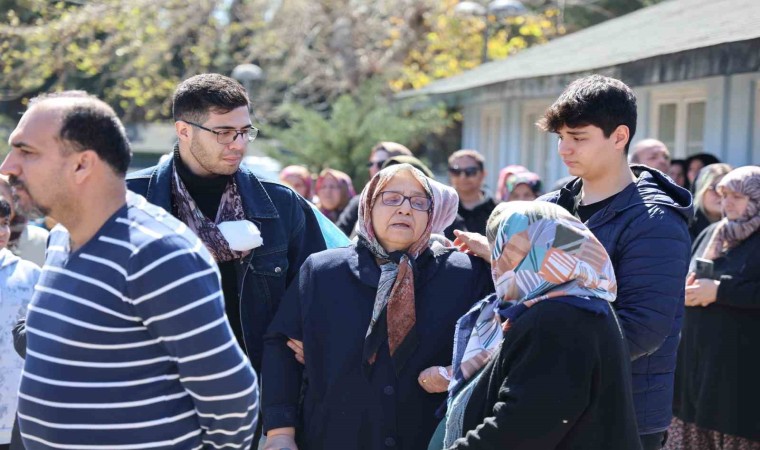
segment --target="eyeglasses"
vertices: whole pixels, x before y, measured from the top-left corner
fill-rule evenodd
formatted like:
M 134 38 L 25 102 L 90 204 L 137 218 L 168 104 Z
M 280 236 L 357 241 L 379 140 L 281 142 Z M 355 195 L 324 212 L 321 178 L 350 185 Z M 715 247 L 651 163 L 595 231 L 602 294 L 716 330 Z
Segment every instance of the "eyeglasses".
M 369 161 L 367 164 L 367 168 L 371 168 L 375 166 L 379 168 L 383 167 L 381 166 L 388 160 L 384 160 L 380 161 Z
M 246 142 L 253 142 L 257 136 L 259 130 L 252 126 L 249 128 L 241 130 L 237 130 L 233 129 L 217 131 L 192 122 L 183 120 L 183 122 L 198 128 L 212 133 L 216 135 L 218 144 L 229 144 L 234 142 L 239 136 L 243 137 Z
M 482 170 L 478 167 L 469 167 L 465 168 L 453 167 L 449 167 L 448 170 L 451 175 L 457 177 L 463 174 L 467 177 L 474 177 Z
M 402 193 L 390 191 L 381 192 L 382 203 L 387 206 L 401 206 L 405 200 L 409 200 L 410 207 L 413 209 L 426 212 L 430 210 L 432 204 L 430 198 L 423 196 L 404 196 Z

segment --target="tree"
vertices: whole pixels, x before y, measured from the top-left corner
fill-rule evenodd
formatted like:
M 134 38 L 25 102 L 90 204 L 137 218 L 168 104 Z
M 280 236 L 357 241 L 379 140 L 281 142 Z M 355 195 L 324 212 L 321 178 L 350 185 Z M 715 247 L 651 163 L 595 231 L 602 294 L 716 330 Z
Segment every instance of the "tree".
M 84 89 L 99 96 L 112 105 L 128 120 L 152 120 L 169 117 L 170 96 L 177 83 L 187 75 L 212 70 L 218 67 L 217 56 L 223 53 L 223 41 L 216 39 L 220 22 L 215 14 L 220 6 L 216 2 L 207 0 L 135 0 L 128 2 L 117 0 L 103 0 L 95 2 L 50 3 L 43 0 L 29 0 L 16 4 L 16 9 L 10 9 L 0 27 L 0 65 L 3 74 L 0 90 L 5 101 L 23 101 L 40 91 L 67 89 Z
M 441 105 L 420 108 L 418 101 L 395 102 L 387 95 L 385 86 L 377 82 L 370 82 L 363 85 L 356 94 L 344 94 L 338 97 L 327 114 L 321 114 L 298 103 L 285 103 L 280 112 L 287 118 L 288 128 L 268 129 L 268 133 L 278 142 L 278 148 L 270 148 L 270 154 L 286 163 L 307 165 L 313 172 L 328 167 L 344 171 L 351 176 L 356 186 L 362 186 L 367 179 L 365 165 L 369 151 L 378 141 L 399 141 L 413 147 L 431 133 L 441 132 L 452 122 Z
M 485 32 L 489 34 L 488 47 L 489 59 L 496 60 L 505 58 L 528 47 L 546 42 L 550 39 L 562 34 L 562 30 L 557 28 L 556 21 L 558 9 L 550 7 L 518 17 L 501 18 L 491 15 L 487 17 L 462 17 L 455 12 L 455 7 L 459 0 L 446 0 L 440 2 L 437 8 L 425 15 L 425 28 L 428 30 L 408 54 L 398 74 L 392 79 L 391 84 L 394 90 L 415 89 L 420 88 L 434 80 L 449 77 L 481 65 L 483 41 Z

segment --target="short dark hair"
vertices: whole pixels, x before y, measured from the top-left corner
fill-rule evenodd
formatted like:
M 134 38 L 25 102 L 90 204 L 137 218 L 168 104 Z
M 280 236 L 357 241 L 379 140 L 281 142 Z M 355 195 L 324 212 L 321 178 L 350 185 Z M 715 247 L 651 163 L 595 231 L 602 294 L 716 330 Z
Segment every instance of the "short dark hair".
M 0 196 L 0 218 L 9 218 L 12 214 L 12 210 L 11 205 L 9 200 L 2 196 Z
M 223 114 L 242 106 L 249 107 L 248 95 L 245 89 L 238 81 L 223 75 L 212 73 L 207 73 L 194 76 L 180 83 L 173 96 L 172 103 L 173 117 L 175 121 L 184 120 L 202 123 L 207 119 L 210 112 Z
M 629 130 L 629 139 L 625 147 L 626 155 L 636 130 L 637 112 L 636 99 L 632 90 L 625 84 L 619 80 L 599 75 L 591 75 L 573 81 L 564 91 L 551 107 L 546 110 L 543 117 L 537 124 L 542 130 L 556 133 L 564 126 L 575 128 L 592 125 L 601 129 L 605 137 L 609 138 L 612 133 L 618 126 L 623 125 L 627 126 Z
M 451 166 L 457 158 L 468 157 L 474 160 L 482 171 L 484 168 L 485 159 L 481 153 L 476 150 L 470 149 L 460 149 L 451 154 L 448 159 L 448 164 Z
M 33 98 L 29 104 L 30 108 L 49 100 L 62 99 L 74 100 L 63 108 L 59 138 L 63 142 L 65 150 L 80 152 L 86 150 L 92 150 L 118 174 L 125 175 L 128 169 L 132 156 L 131 147 L 123 125 L 113 109 L 108 104 L 84 91 L 64 91 L 55 93 L 46 94 Z

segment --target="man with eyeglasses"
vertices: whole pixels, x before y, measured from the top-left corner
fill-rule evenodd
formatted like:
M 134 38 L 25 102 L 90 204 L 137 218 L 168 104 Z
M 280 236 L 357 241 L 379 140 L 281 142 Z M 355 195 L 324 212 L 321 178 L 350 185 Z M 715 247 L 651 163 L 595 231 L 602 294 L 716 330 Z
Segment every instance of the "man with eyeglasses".
M 457 192 L 460 200 L 458 213 L 464 220 L 466 230 L 459 230 L 479 233 L 484 235 L 486 223 L 496 204 L 490 195 L 483 190 L 483 184 L 486 173 L 484 167 L 484 158 L 478 151 L 467 149 L 455 151 L 448 159 L 448 170 L 451 184 Z M 447 237 L 452 240 L 456 237 L 447 230 Z
M 324 250 L 326 246 L 316 215 L 308 203 L 289 188 L 277 183 L 261 180 L 241 165 L 247 146 L 256 136 L 257 130 L 251 123 L 247 91 L 236 81 L 220 74 L 201 74 L 184 81 L 177 88 L 173 97 L 173 113 L 178 141 L 174 148 L 173 157 L 156 166 L 127 175 L 128 188 L 144 196 L 151 202 L 170 212 L 198 234 L 220 267 L 227 316 L 234 334 L 256 371 L 260 371 L 264 333 L 286 289 L 309 254 Z

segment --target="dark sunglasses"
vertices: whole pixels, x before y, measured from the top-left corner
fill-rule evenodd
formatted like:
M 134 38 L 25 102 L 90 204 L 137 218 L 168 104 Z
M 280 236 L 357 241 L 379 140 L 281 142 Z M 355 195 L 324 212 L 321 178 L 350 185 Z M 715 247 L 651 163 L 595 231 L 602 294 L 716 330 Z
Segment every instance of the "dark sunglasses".
M 457 177 L 463 174 L 467 177 L 474 177 L 482 170 L 478 167 L 471 167 L 463 168 L 453 167 L 449 167 L 448 170 L 451 175 Z

